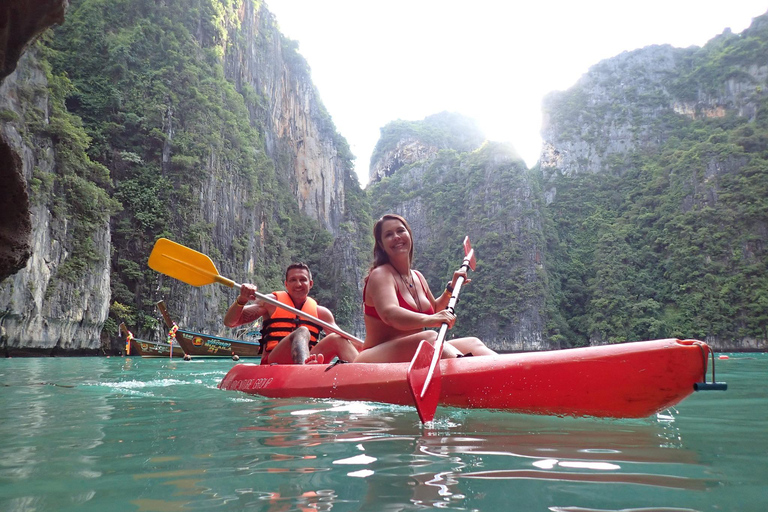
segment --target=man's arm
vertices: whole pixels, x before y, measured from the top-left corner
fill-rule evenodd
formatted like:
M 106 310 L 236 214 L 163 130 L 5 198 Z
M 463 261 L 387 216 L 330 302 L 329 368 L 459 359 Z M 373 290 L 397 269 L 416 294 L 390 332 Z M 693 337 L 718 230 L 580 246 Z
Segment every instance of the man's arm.
M 330 310 L 322 306 L 318 305 L 317 310 L 317 314 L 319 319 L 331 325 L 339 330 L 342 330 L 335 322 L 334 316 Z M 359 351 L 363 349 L 363 345 L 360 341 L 352 340 L 347 340 Z
M 235 300 L 226 313 L 223 322 L 228 327 L 234 327 L 255 321 L 259 318 L 266 315 L 268 311 L 265 305 L 260 302 L 253 304 L 242 306 Z
M 267 304 L 261 301 L 257 300 L 252 304 L 248 304 L 249 300 L 255 299 L 255 294 L 257 290 L 257 286 L 250 284 L 243 284 L 241 287 L 241 292 L 224 316 L 223 323 L 228 327 L 235 327 L 243 324 L 252 322 L 263 316 L 269 316 L 275 307 L 269 308 Z M 269 295 L 275 298 L 274 295 Z

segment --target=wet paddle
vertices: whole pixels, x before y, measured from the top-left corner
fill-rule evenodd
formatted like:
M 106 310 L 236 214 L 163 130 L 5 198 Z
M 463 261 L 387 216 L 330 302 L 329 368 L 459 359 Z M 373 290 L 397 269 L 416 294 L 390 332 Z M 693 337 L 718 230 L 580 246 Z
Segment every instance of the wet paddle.
M 431 422 L 434 417 L 439 399 L 441 386 L 441 369 L 439 364 L 448 327 L 447 323 L 442 323 L 434 346 L 425 341 L 421 341 L 407 371 L 407 381 L 422 423 Z M 476 263 L 475 256 L 468 237 L 465 237 L 464 242 L 465 257 L 461 266 L 464 270 L 475 269 Z M 453 313 L 464 278 L 460 277 L 457 281 L 446 309 Z
M 213 262 L 208 256 L 185 246 L 164 238 L 159 238 L 155 244 L 148 261 L 149 267 L 156 271 L 197 287 L 215 283 L 219 283 L 232 288 L 240 289 L 241 285 L 232 280 L 220 275 Z M 266 295 L 256 292 L 256 297 L 263 301 L 290 312 L 298 316 L 311 321 L 322 327 L 327 331 L 338 334 L 345 338 L 362 344 L 363 341 L 326 322 L 295 308 L 286 305 Z

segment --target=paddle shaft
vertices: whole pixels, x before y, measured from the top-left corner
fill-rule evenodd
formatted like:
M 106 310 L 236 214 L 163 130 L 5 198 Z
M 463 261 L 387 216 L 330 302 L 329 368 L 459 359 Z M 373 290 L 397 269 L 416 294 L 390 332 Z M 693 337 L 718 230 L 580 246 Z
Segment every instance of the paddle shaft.
M 438 333 L 438 337 L 435 343 L 435 348 L 430 365 L 420 396 L 422 399 L 426 396 L 427 389 L 431 381 L 436 368 L 442 355 L 443 348 L 448 329 L 448 323 L 443 323 L 440 328 Z M 461 275 L 457 280 L 446 308 L 450 313 L 454 313 L 456 304 L 462 284 L 466 280 Z M 466 271 L 469 269 L 471 260 L 473 256 L 473 249 L 466 256 L 460 268 Z
M 297 309 L 287 305 L 277 300 L 256 291 L 254 293 L 257 298 L 274 306 L 290 312 L 300 317 L 310 321 L 320 326 L 325 330 L 338 334 L 347 339 L 363 344 L 364 342 L 358 338 L 316 317 Z M 218 282 L 221 282 L 230 286 L 225 280 L 231 282 L 231 286 L 240 290 L 242 285 L 225 278 Z
M 219 274 L 212 260 L 206 255 L 185 246 L 164 238 L 160 238 L 156 242 L 148 261 L 148 265 L 154 270 L 194 286 L 201 286 L 216 283 L 240 290 L 242 285 Z M 352 341 L 363 344 L 363 341 L 347 333 L 340 329 L 309 314 L 282 303 L 265 295 L 255 292 L 256 296 L 263 301 L 317 324 L 327 331 L 332 332 Z

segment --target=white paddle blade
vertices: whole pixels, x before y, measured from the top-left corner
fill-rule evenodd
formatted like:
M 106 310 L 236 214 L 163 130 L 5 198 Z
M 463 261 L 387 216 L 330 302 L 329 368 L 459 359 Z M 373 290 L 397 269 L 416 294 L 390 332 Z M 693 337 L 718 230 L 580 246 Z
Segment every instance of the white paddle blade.
M 465 257 L 469 256 L 469 268 L 474 271 L 476 266 L 476 261 L 474 252 L 471 246 L 470 240 L 468 236 L 466 236 L 463 243 L 465 255 Z

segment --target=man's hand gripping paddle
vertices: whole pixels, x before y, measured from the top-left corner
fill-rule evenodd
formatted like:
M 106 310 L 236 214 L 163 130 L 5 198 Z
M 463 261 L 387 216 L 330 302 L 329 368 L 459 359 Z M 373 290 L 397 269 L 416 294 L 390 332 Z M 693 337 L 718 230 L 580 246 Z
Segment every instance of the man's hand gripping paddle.
M 442 354 L 448 325 L 444 322 L 440 328 L 438 336 L 434 346 L 426 341 L 422 340 L 409 366 L 407 373 L 407 379 L 421 422 L 425 423 L 433 420 L 440 396 L 441 386 L 441 370 L 439 362 Z M 465 257 L 461 266 L 462 270 L 475 269 L 476 263 L 474 252 L 470 244 L 469 237 L 465 237 L 463 244 L 465 253 Z M 454 287 L 450 300 L 446 309 L 453 313 L 464 278 L 459 276 Z
M 194 286 L 198 287 L 214 283 L 219 283 L 232 288 L 240 289 L 241 285 L 219 274 L 212 260 L 206 255 L 162 237 L 155 244 L 148 261 L 149 267 L 156 271 Z M 345 338 L 362 344 L 363 341 L 337 328 L 332 325 L 302 311 L 286 305 L 266 295 L 256 292 L 256 297 L 265 302 L 277 307 L 288 311 L 300 317 L 311 321 L 326 330 L 340 335 Z

